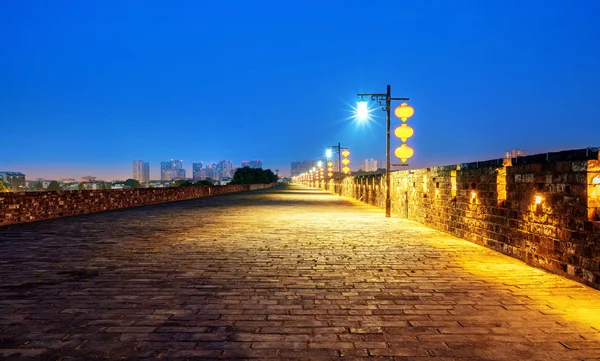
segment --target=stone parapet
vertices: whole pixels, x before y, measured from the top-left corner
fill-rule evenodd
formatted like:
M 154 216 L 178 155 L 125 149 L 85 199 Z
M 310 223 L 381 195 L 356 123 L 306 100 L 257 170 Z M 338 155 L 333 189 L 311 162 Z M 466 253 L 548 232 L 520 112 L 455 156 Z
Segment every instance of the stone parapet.
M 509 255 L 528 263 L 600 289 L 600 161 L 597 147 L 562 152 L 541 154 L 511 159 L 501 159 L 422 169 L 391 172 L 391 196 L 392 214 L 415 221 Z M 385 175 L 366 175 L 345 178 L 342 187 L 342 194 L 382 208 L 385 206 Z M 327 188 L 334 189 L 332 181 Z
M 91 213 L 176 201 L 266 188 L 270 188 L 274 184 L 255 184 L 247 185 L 200 186 L 167 188 L 146 188 L 119 190 L 93 190 L 71 191 L 27 192 L 13 193 L 0 193 L 0 226 Z

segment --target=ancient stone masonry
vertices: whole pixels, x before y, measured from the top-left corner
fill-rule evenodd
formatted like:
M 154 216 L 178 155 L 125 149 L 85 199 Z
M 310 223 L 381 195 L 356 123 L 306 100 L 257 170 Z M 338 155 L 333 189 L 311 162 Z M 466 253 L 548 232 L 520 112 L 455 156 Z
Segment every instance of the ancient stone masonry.
M 391 189 L 392 212 L 400 217 L 410 219 L 512 256 L 528 263 L 600 289 L 600 161 L 597 147 L 509 159 L 503 159 L 413 170 L 392 172 Z M 380 207 L 384 207 L 385 189 L 385 176 L 376 175 L 345 178 L 342 189 L 343 195 Z M 334 189 L 332 182 L 328 189 Z
M 20 193 L 0 193 L 0 226 L 68 216 L 92 213 L 181 200 L 238 192 L 253 190 L 272 187 L 272 184 L 257 184 L 251 185 L 198 186 L 194 187 L 166 188 L 147 188 L 120 190 L 107 190 L 59 191 Z

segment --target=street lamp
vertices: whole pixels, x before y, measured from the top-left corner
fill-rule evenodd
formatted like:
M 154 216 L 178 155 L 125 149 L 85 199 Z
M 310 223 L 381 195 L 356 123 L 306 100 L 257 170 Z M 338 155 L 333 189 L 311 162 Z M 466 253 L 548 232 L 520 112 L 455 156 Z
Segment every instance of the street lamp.
M 339 184 L 338 189 L 340 189 L 339 195 L 341 196 L 341 175 L 342 169 L 341 164 L 342 148 L 340 143 L 337 144 L 339 145 L 330 146 L 326 147 L 326 149 L 325 153 L 328 160 L 332 158 L 333 153 L 333 149 L 337 151 L 338 159 L 338 170 L 339 180 L 340 186 Z M 334 181 L 334 185 L 335 187 L 335 183 Z M 334 191 L 335 193 L 335 188 Z
M 397 166 L 407 166 L 408 164 L 404 163 L 398 164 L 391 164 L 390 153 L 390 109 L 392 100 L 401 100 L 399 101 L 409 100 L 409 98 L 391 98 L 391 86 L 387 84 L 387 92 L 383 94 L 379 93 L 371 94 L 357 94 L 361 99 L 357 105 L 357 116 L 364 118 L 368 117 L 368 105 L 363 97 L 370 97 L 372 101 L 377 101 L 381 107 L 386 113 L 386 194 L 385 205 L 386 217 L 390 217 L 391 213 L 390 178 L 390 169 L 392 165 Z M 395 154 L 402 162 L 406 162 L 414 153 L 413 149 L 404 144 L 396 149 Z M 404 103 L 396 109 L 395 114 L 404 122 L 408 118 L 414 114 L 413 108 Z M 403 127 L 404 124 L 395 130 L 395 135 L 402 139 L 406 139 L 412 135 L 415 131 L 410 127 Z

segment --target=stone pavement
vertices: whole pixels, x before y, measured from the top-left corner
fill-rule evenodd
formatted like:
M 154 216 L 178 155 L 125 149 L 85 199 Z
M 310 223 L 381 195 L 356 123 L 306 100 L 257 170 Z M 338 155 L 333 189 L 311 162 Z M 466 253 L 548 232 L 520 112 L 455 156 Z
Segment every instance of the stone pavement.
M 382 210 L 316 190 L 293 186 L 228 195 L 0 228 L 0 359 L 12 360 L 231 359 L 268 359 L 511 360 L 600 360 L 600 292 L 534 268 L 484 248 L 399 218 L 385 218 Z

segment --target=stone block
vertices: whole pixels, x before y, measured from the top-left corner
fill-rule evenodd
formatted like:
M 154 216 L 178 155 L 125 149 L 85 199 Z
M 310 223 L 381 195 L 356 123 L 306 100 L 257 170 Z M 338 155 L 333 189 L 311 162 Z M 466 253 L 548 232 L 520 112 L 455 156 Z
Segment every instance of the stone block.
M 571 171 L 574 172 L 585 172 L 587 169 L 588 161 L 582 160 L 578 161 L 573 161 L 572 164 Z

